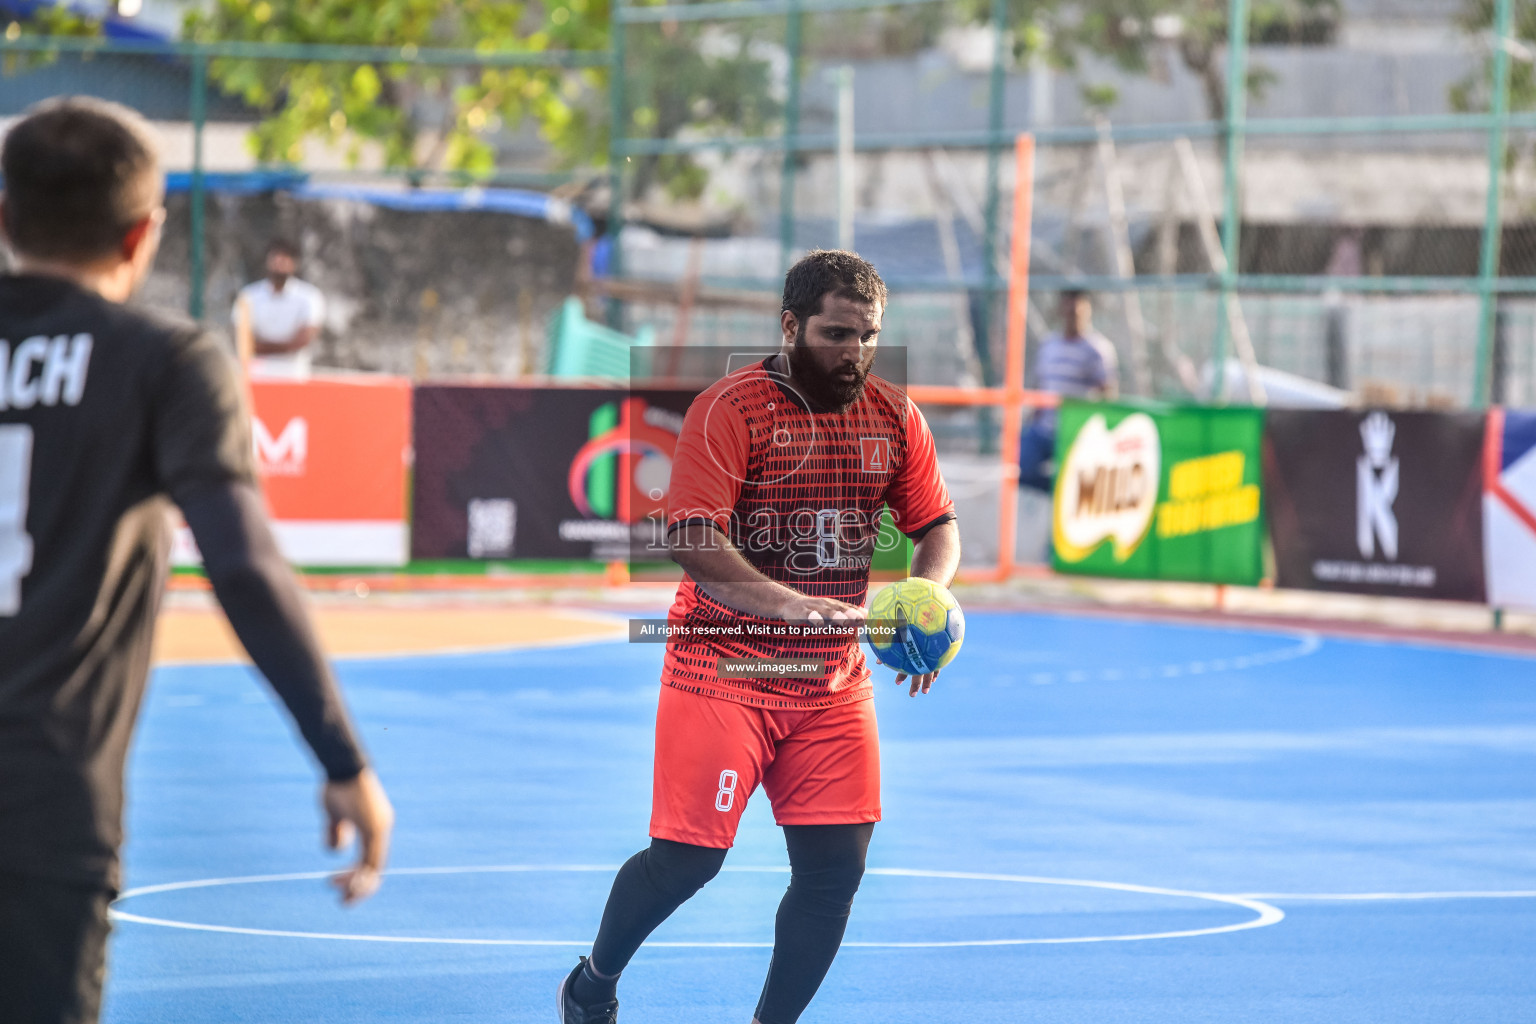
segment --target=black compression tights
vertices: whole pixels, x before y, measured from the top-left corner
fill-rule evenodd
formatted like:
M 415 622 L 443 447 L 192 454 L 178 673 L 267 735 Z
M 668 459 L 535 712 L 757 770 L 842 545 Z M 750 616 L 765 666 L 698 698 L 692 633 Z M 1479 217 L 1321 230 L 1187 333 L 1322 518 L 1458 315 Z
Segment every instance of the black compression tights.
M 592 966 L 607 977 L 618 977 L 648 935 L 719 872 L 728 851 L 653 838 L 651 846 L 633 856 L 619 869 L 603 913 L 599 931 L 592 953 Z
M 791 881 L 777 911 L 774 952 L 755 1016 L 761 1024 L 795 1024 L 821 984 L 840 946 L 854 899 L 864 873 L 866 852 L 873 832 L 873 824 L 784 827 L 791 864 Z
M 763 1024 L 795 1024 L 823 980 L 837 952 L 862 875 L 873 824 L 790 826 L 784 828 L 791 865 L 791 882 L 777 912 L 774 953 L 755 1017 Z M 655 839 L 649 848 L 630 858 L 616 876 L 592 953 L 593 968 L 609 977 L 617 977 L 649 934 L 720 871 L 727 851 Z

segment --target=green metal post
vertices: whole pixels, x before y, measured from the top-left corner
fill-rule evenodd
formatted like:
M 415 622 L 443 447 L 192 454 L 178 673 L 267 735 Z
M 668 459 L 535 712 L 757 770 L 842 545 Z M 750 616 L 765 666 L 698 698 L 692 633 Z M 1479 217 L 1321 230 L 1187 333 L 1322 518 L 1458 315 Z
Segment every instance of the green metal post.
M 985 386 L 996 386 L 990 341 L 996 292 L 1000 283 L 997 268 L 997 244 L 1000 198 L 999 185 L 1006 79 L 1006 34 L 1007 0 L 992 0 L 990 22 L 995 36 L 989 88 L 988 126 L 990 138 L 987 149 L 986 194 L 983 252 L 984 290 L 979 304 L 981 328 L 974 340 L 977 355 Z
M 204 313 L 206 276 L 205 227 L 204 135 L 206 120 L 208 62 L 206 55 L 198 51 L 191 58 L 190 115 L 193 138 L 192 170 L 189 193 L 190 219 L 189 259 L 190 267 L 188 312 L 193 319 L 201 319 Z
M 627 25 L 618 17 L 622 4 L 616 3 L 612 7 L 611 22 L 610 106 L 609 177 L 610 198 L 607 236 L 609 245 L 608 262 L 609 276 L 616 279 L 622 276 L 622 251 L 620 242 L 623 222 L 624 163 L 623 146 L 628 136 L 627 103 L 625 85 L 625 36 Z M 606 317 L 609 327 L 622 330 L 622 305 L 616 297 L 610 296 L 606 304 Z
M 1213 353 L 1213 397 L 1219 403 L 1224 403 L 1226 358 L 1229 342 L 1229 308 L 1234 301 L 1239 272 L 1240 238 L 1240 178 L 1246 114 L 1247 77 L 1248 0 L 1232 0 L 1229 7 L 1227 79 L 1226 99 L 1223 123 L 1224 163 L 1224 192 L 1222 238 L 1225 266 L 1220 276 L 1220 299 Z
M 997 250 L 1000 197 L 1000 166 L 1005 112 L 1007 0 L 991 0 L 990 22 L 994 35 L 993 56 L 989 81 L 988 132 L 983 251 L 983 290 L 976 305 L 977 315 L 973 324 L 973 344 L 985 386 L 996 386 L 998 382 L 992 357 L 991 340 L 994 310 L 1000 279 L 997 270 Z M 993 408 L 984 406 L 978 408 L 977 421 L 979 449 L 983 455 L 997 452 L 998 439 Z
M 796 143 L 799 134 L 801 95 L 803 14 L 799 3 L 795 2 L 788 13 L 786 29 L 786 50 L 788 57 L 788 74 L 784 132 L 786 142 L 782 162 L 780 208 L 780 271 L 787 271 L 794 246 L 795 189 L 798 155 Z
M 1485 407 L 1489 400 L 1491 357 L 1496 324 L 1498 294 L 1496 286 L 1499 273 L 1502 228 L 1501 195 L 1506 145 L 1506 120 L 1508 109 L 1510 69 L 1508 45 L 1511 36 L 1512 0 L 1495 0 L 1494 19 L 1494 45 L 1490 105 L 1491 121 L 1488 138 L 1488 183 L 1479 272 L 1480 311 L 1474 382 L 1473 404 L 1477 407 Z

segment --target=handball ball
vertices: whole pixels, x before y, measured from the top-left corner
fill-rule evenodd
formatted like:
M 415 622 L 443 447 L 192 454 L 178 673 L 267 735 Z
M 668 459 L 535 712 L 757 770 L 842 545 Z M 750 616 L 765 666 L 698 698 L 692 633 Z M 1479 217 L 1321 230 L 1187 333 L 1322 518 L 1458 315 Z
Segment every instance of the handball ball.
M 866 630 L 864 638 L 880 663 L 899 672 L 914 676 L 928 674 L 949 664 L 961 648 L 964 634 L 964 618 L 960 606 L 948 589 L 930 580 L 912 577 L 885 587 L 876 595 L 869 609 L 868 621 L 873 630 Z

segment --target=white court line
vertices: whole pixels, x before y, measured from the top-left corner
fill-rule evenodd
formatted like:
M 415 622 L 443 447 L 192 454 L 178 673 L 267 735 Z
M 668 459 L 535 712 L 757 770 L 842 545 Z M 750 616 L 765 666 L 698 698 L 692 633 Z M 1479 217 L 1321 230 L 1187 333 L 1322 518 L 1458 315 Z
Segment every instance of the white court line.
M 1536 890 L 1509 890 L 1505 891 L 1456 891 L 1349 893 L 1277 893 L 1243 894 L 1244 898 L 1261 901 L 1391 901 L 1536 898 Z
M 332 656 L 331 660 L 337 662 L 366 662 L 442 656 L 456 656 L 495 653 L 505 653 L 526 650 L 596 645 L 629 641 L 626 620 L 619 620 L 614 632 L 595 635 L 531 639 L 509 643 L 464 646 L 390 652 L 356 652 Z
M 627 620 L 618 619 L 613 625 L 614 631 L 595 635 L 530 639 L 515 642 L 457 646 L 415 650 L 364 652 L 354 652 L 330 655 L 329 660 L 334 663 L 369 662 L 443 656 L 458 656 L 517 652 L 518 651 L 628 642 Z M 175 668 L 237 665 L 251 667 L 250 662 L 238 654 L 233 656 L 155 661 L 152 668 Z
M 1127 673 L 1134 673 L 1137 678 L 1159 677 L 1169 679 L 1190 675 L 1236 671 L 1280 663 L 1312 655 L 1322 646 L 1322 636 L 1316 632 L 1304 631 L 1290 635 L 1299 642 L 1293 645 L 1247 655 L 1153 666 L 1140 666 L 1133 668 L 1110 668 L 1091 672 L 1080 670 L 1061 672 L 1033 672 L 1027 678 L 1032 685 L 1048 685 L 1063 681 L 1070 683 L 1089 681 L 1113 682 L 1124 679 Z
M 1140 679 L 1158 675 L 1164 678 L 1243 670 L 1289 661 L 1316 653 L 1321 647 L 1322 635 L 1308 630 L 1289 634 L 1299 642 L 1294 645 L 1242 656 L 1136 668 L 1109 668 L 1096 671 L 1036 672 L 1028 677 L 1033 685 L 1049 685 L 1057 682 L 1118 681 L 1133 671 Z M 578 617 L 589 619 L 596 625 L 612 625 L 616 631 L 589 637 L 569 637 L 534 639 L 504 644 L 472 645 L 422 650 L 356 652 L 331 656 L 331 661 L 341 663 L 517 652 L 516 651 L 627 642 L 628 636 L 625 617 L 601 611 L 578 610 Z M 155 661 L 154 668 L 174 668 L 222 665 L 249 665 L 248 660 L 225 657 Z
M 865 874 L 899 877 L 935 878 L 1079 887 L 1193 899 L 1238 906 L 1251 911 L 1257 916 L 1230 925 L 1162 932 L 1114 935 L 918 942 L 844 942 L 844 947 L 906 949 L 1015 946 L 1137 941 L 1222 934 L 1264 927 L 1278 923 L 1286 916 L 1279 908 L 1249 897 L 1113 882 L 1020 875 L 874 867 Z M 180 921 L 134 914 L 117 908 L 125 900 L 151 894 L 221 886 L 325 879 L 335 872 L 308 872 L 181 881 L 133 888 L 121 894 L 110 911 L 114 920 L 187 930 L 272 937 L 415 944 L 540 947 L 586 947 L 590 939 L 497 939 L 351 934 L 253 928 Z M 614 872 L 618 865 L 501 865 L 390 869 L 385 875 L 440 875 L 482 873 L 571 872 Z M 772 948 L 772 942 L 700 942 L 662 941 L 645 943 L 658 948 Z M 786 874 L 788 867 L 731 866 L 725 871 Z
M 1260 900 L 1248 897 L 1103 881 L 1004 874 L 961 872 L 920 869 L 875 868 L 866 870 L 866 874 L 906 877 L 924 877 L 1082 887 L 1198 899 L 1235 905 L 1254 911 L 1259 916 L 1235 924 L 1199 929 L 1127 935 L 1077 937 L 905 943 L 844 942 L 843 946 L 885 948 L 931 948 L 1091 943 L 1117 941 L 1134 941 L 1222 934 L 1264 927 L 1279 923 L 1285 916 L 1282 910 Z

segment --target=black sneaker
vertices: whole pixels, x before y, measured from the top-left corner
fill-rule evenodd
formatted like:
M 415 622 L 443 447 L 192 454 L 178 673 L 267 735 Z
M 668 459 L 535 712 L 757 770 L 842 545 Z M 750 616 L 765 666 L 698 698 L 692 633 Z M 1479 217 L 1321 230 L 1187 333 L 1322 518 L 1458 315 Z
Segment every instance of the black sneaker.
M 618 1004 L 616 999 L 584 1006 L 576 1000 L 574 990 L 577 976 L 587 964 L 588 957 L 579 957 L 579 963 L 561 982 L 558 992 L 558 1010 L 560 1024 L 616 1024 Z

